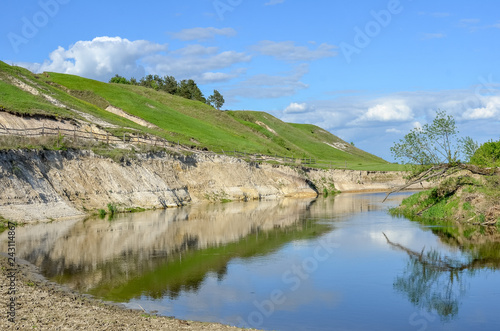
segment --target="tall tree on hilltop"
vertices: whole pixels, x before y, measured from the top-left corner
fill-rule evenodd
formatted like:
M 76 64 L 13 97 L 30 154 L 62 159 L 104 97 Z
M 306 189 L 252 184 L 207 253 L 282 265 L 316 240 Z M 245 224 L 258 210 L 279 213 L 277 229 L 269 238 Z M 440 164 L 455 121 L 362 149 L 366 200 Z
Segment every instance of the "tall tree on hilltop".
M 194 80 L 190 79 L 188 80 L 182 80 L 179 85 L 177 92 L 177 95 L 181 96 L 188 99 L 196 100 L 201 102 L 206 103 L 206 99 L 204 98 L 203 94 L 194 81 Z
M 176 94 L 178 88 L 178 84 L 176 80 L 173 76 L 165 76 L 163 80 L 164 82 L 163 90 L 168 93 L 173 95 Z
M 208 98 L 207 103 L 212 106 L 218 110 L 221 108 L 225 101 L 223 97 L 218 90 L 214 90 L 213 94 Z

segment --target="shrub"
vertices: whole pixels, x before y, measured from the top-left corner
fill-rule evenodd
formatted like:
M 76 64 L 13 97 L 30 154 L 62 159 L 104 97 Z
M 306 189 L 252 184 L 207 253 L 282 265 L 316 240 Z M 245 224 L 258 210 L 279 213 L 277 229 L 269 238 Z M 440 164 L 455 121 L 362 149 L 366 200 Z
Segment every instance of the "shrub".
M 471 164 L 488 167 L 500 167 L 500 141 L 496 142 L 491 141 L 486 143 L 485 143 L 475 152 L 470 161 Z
M 111 216 L 113 216 L 118 211 L 116 205 L 110 203 L 109 202 L 107 206 Z

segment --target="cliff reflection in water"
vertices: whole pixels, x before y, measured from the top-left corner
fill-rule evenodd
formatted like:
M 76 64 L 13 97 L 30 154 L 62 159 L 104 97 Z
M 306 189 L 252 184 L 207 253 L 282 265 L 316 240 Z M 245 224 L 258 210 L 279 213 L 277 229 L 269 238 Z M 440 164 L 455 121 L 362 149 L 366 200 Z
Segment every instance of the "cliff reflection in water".
M 126 300 L 143 292 L 155 297 L 166 293 L 175 296 L 180 289 L 195 289 L 208 272 L 214 272 L 223 277 L 228 262 L 235 257 L 243 258 L 268 253 L 297 238 L 319 235 L 331 228 L 325 225 L 316 225 L 304 219 L 312 200 L 284 199 L 284 200 L 187 206 L 182 208 L 159 211 L 120 215 L 110 221 L 106 219 L 89 219 L 85 221 L 74 221 L 43 224 L 20 228 L 18 232 L 18 256 L 28 260 L 39 266 L 45 276 L 63 283 L 79 291 L 88 292 L 115 300 Z

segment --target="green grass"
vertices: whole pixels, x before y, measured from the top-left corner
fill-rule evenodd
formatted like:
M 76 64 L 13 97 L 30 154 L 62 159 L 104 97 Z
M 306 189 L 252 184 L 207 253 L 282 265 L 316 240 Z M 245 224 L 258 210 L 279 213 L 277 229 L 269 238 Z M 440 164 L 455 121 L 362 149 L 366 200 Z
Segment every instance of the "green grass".
M 231 111 L 221 112 L 203 103 L 138 86 L 105 83 L 72 75 L 56 73 L 32 74 L 27 70 L 0 62 L 0 106 L 7 111 L 23 115 L 41 115 L 85 121 L 73 109 L 89 114 L 119 127 L 106 130 L 117 136 L 133 131 L 158 136 L 170 141 L 215 151 L 239 151 L 252 154 L 262 154 L 321 160 L 325 162 L 314 166 L 321 168 L 345 168 L 359 170 L 375 170 L 382 171 L 405 170 L 402 166 L 390 163 L 376 156 L 361 150 L 349 144 L 332 134 L 314 125 L 286 123 L 264 112 L 248 111 Z M 68 109 L 54 106 L 41 95 L 35 96 L 12 85 L 10 77 L 14 77 L 63 103 Z M 104 110 L 108 105 L 112 105 L 154 124 L 158 128 L 148 128 Z M 262 122 L 277 133 L 275 134 L 256 122 Z M 335 148 L 327 144 L 340 144 L 344 149 Z

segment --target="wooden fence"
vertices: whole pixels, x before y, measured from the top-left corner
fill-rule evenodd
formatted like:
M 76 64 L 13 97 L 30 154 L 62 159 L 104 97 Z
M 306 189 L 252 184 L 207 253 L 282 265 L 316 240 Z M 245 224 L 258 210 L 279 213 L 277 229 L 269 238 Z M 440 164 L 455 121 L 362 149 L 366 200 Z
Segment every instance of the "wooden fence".
M 172 149 L 179 151 L 190 151 L 193 149 L 178 143 L 172 142 L 162 138 L 126 133 L 119 137 L 106 132 L 106 134 L 87 130 L 45 127 L 35 128 L 17 129 L 7 128 L 0 125 L 0 136 L 39 137 L 52 136 L 63 137 L 74 140 L 84 140 L 97 142 L 101 142 L 107 144 L 127 144 L 146 145 Z M 233 150 L 225 150 L 221 149 L 220 151 L 199 151 L 206 153 L 215 153 L 221 155 L 231 156 L 255 162 L 275 162 L 279 164 L 290 164 L 301 165 L 325 168 L 347 168 L 347 162 L 336 162 L 324 160 L 317 160 L 313 158 L 297 158 L 293 155 L 287 156 L 260 154 L 255 154 Z
M 132 144 L 144 144 L 162 147 L 171 147 L 175 145 L 174 143 L 160 138 L 148 136 L 136 135 L 128 133 L 125 133 L 120 137 L 111 134 L 107 132 L 105 134 L 89 130 L 57 128 L 48 127 L 16 129 L 0 127 L 0 136 L 36 137 L 55 136 L 65 137 L 76 141 L 78 139 L 104 143 L 109 144 L 129 143 Z

